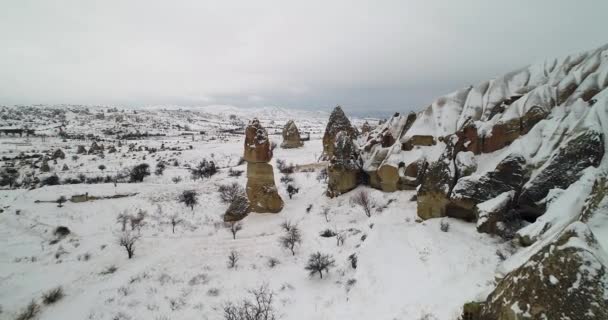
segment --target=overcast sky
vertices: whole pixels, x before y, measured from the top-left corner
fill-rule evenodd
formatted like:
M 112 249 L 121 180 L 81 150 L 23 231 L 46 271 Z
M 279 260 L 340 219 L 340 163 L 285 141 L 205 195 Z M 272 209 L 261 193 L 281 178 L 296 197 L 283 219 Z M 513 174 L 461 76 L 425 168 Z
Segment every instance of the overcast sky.
M 608 42 L 608 0 L 532 0 L 358 1 L 307 0 L 177 1 L 94 1 L 0 0 L 0 104 L 49 103 L 147 105 L 194 105 L 277 106 L 326 110 L 339 103 L 354 113 L 382 111 L 403 111 L 420 109 L 440 95 L 499 75 L 542 59 L 594 48 Z

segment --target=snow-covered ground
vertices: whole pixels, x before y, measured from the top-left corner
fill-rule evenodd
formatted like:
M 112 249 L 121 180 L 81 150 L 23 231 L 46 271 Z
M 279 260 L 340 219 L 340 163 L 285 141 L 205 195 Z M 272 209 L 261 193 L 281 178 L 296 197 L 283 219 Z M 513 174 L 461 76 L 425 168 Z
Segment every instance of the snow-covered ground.
M 235 135 L 216 140 L 171 135 L 163 138 L 131 141 L 149 147 L 177 147 L 182 151 L 129 151 L 126 143 L 115 153 L 105 153 L 105 158 L 83 154 L 74 160 L 76 142 L 53 137 L 30 139 L 31 147 L 0 143 L 0 155 L 11 157 L 23 151 L 64 149 L 67 157 L 49 165 L 61 178 L 101 174 L 98 165 L 106 165 L 103 175 L 120 171 L 142 162 L 150 163 L 152 169 L 159 158 L 169 162 L 163 176 L 147 176 L 143 183 L 117 183 L 58 185 L 29 190 L 0 190 L 0 302 L 2 319 L 11 319 L 34 298 L 39 302 L 43 293 L 57 286 L 63 286 L 66 297 L 55 304 L 43 307 L 39 319 L 223 319 L 223 304 L 247 296 L 247 290 L 266 284 L 276 294 L 274 306 L 283 319 L 457 319 L 463 303 L 484 298 L 494 285 L 494 274 L 500 261 L 497 250 L 508 254 L 508 249 L 500 240 L 477 232 L 474 224 L 448 219 L 417 221 L 414 191 L 387 193 L 367 188 L 377 204 L 370 218 L 348 200 L 354 192 L 332 199 L 325 197 L 325 182 L 317 180 L 318 171 L 293 173 L 299 192 L 290 200 L 275 164 L 276 158 L 295 164 L 313 164 L 322 151 L 321 140 L 315 135 L 300 149 L 276 149 L 272 163 L 275 167 L 275 180 L 286 207 L 278 214 L 251 214 L 242 221 L 243 227 L 234 240 L 221 221 L 228 204 L 221 203 L 217 190 L 218 185 L 236 182 L 244 187 L 247 177 L 229 177 L 228 167 L 245 171 L 245 165 L 236 166 L 243 150 L 243 137 Z M 148 212 L 132 260 L 116 242 L 121 226 L 115 220 L 120 213 L 136 214 L 139 209 Z M 333 255 L 336 264 L 323 279 L 309 276 L 304 268 L 310 254 L 318 251 Z M 294 256 L 278 244 L 283 231 L 279 224 L 287 220 L 298 224 L 304 240 Z M 204 158 L 215 161 L 222 170 L 211 178 L 195 181 L 191 179 L 186 164 L 194 165 Z M 95 196 L 138 193 L 130 197 L 73 203 L 68 201 L 62 208 L 49 201 L 84 193 Z M 200 202 L 192 210 L 177 201 L 183 190 L 197 190 Z M 326 228 L 345 234 L 344 244 L 339 247 L 335 237 L 325 238 L 318 234 Z M 57 243 L 51 244 L 56 226 L 67 226 L 72 233 Z M 233 249 L 240 255 L 236 269 L 227 268 L 227 257 Z M 169 217 L 176 213 L 184 220 L 172 234 Z M 354 253 L 358 258 L 357 269 L 352 268 L 348 257 Z M 310 126 L 322 128 L 324 123 L 309 117 Z M 20 139 L 2 136 L 0 142 L 14 142 Z M 275 267 L 268 266 L 270 257 L 280 261 Z M 440 229 L 441 222 L 450 224 L 446 233 Z M 114 273 L 103 272 L 112 266 L 117 267 Z M 183 179 L 178 184 L 172 181 L 177 175 Z M 280 144 L 280 135 L 270 138 Z M 329 208 L 327 219 L 320 213 Z M 70 168 L 61 172 L 64 163 Z M 170 160 L 179 160 L 175 167 Z

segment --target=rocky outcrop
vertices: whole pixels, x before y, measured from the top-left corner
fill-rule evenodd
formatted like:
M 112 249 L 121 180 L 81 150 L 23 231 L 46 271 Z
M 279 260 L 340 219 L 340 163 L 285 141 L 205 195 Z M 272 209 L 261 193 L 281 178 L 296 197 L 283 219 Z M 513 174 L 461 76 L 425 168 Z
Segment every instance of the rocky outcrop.
M 250 163 L 257 163 L 261 162 L 266 163 L 270 161 L 273 155 L 270 143 L 266 129 L 261 125 L 258 119 L 253 119 L 245 129 L 244 160 Z
M 293 120 L 289 120 L 284 127 L 282 133 L 283 141 L 280 148 L 298 148 L 303 146 L 303 142 L 302 142 L 298 128 Z
M 96 143 L 98 142 L 93 141 L 88 151 L 88 154 L 92 154 L 103 153 L 104 149 L 104 146 L 99 144 Z
M 331 148 L 332 152 L 329 165 L 327 170 L 328 174 L 328 186 L 327 195 L 330 197 L 334 197 L 354 189 L 358 184 L 360 172 L 360 165 L 358 161 L 358 150 L 348 132 L 344 131 L 340 131 L 336 135 L 334 146 Z
M 525 181 L 525 159 L 519 155 L 509 155 L 499 163 L 494 170 L 481 176 L 467 176 L 459 179 L 453 189 L 446 215 L 467 220 L 476 220 L 475 206 L 478 204 L 494 198 L 503 193 L 513 191 L 518 192 Z
M 361 129 L 361 134 L 366 134 L 372 131 L 373 128 L 371 126 L 368 122 L 369 121 L 365 121 L 362 126 Z
M 576 222 L 566 228 L 553 242 L 546 245 L 518 268 L 512 271 L 499 281 L 495 289 L 484 302 L 471 304 L 466 307 L 464 319 L 493 320 L 554 319 L 579 319 L 583 320 L 608 319 L 608 278 L 605 253 L 598 243 L 594 235 L 584 223 Z
M 283 202 L 275 185 L 273 169 L 272 165 L 268 164 L 272 157 L 272 152 L 267 132 L 256 118 L 249 123 L 245 131 L 244 158 L 247 163 L 247 181 L 246 192 L 249 205 L 248 211 L 257 212 L 268 212 L 275 213 L 280 212 L 283 207 Z M 238 215 L 227 212 L 229 217 Z
M 454 162 L 454 144 L 448 143 L 438 161 L 430 164 L 417 194 L 417 212 L 419 217 L 426 219 L 446 216 L 446 207 L 448 206 L 450 194 L 456 179 L 456 170 Z
M 352 139 L 356 137 L 356 132 L 355 128 L 351 125 L 350 121 L 346 116 L 340 106 L 337 106 L 330 115 L 322 141 L 323 145 L 323 153 L 321 157 L 322 160 L 329 160 L 334 153 L 333 149 L 336 142 L 336 137 L 339 132 L 343 131 Z
M 86 150 L 85 146 L 81 145 L 80 144 L 77 148 L 77 154 L 87 154 L 87 150 Z
M 248 215 L 251 209 L 249 202 L 246 196 L 242 195 L 237 197 L 236 199 L 231 202 L 224 215 L 224 222 L 232 222 L 241 220 Z
M 519 198 L 517 203 L 520 208 L 522 213 L 530 219 L 533 219 L 543 214 L 546 209 L 542 201 L 547 195 L 551 189 L 557 188 L 561 189 L 565 189 L 580 178 L 583 170 L 591 166 L 596 167 L 598 166 L 604 154 L 604 142 L 602 134 L 593 130 L 588 130 L 579 133 L 572 137 L 568 141 L 555 151 L 546 163 L 538 169 L 538 173 L 525 185 Z

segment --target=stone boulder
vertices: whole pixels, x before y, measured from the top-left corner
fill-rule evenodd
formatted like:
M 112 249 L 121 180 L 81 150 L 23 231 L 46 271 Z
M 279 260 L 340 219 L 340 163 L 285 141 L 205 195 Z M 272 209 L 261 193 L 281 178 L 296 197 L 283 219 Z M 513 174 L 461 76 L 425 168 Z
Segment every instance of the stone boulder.
M 608 290 L 607 257 L 589 228 L 583 222 L 575 222 L 570 225 L 552 242 L 546 245 L 518 268 L 512 271 L 499 281 L 495 289 L 484 302 L 467 304 L 463 319 L 480 320 L 566 319 L 590 320 L 595 319 L 608 319 Z
M 80 144 L 77 148 L 77 154 L 87 154 L 87 150 L 86 150 L 85 146 L 81 145 Z
M 302 142 L 298 128 L 293 120 L 289 120 L 284 127 L 282 133 L 283 141 L 280 148 L 297 148 L 303 146 L 303 142 Z
M 371 126 L 368 122 L 369 121 L 365 121 L 362 126 L 361 129 L 361 134 L 365 134 L 371 132 L 373 128 Z
M 414 147 L 419 146 L 431 146 L 436 144 L 436 141 L 434 137 L 429 135 L 414 135 L 402 144 L 402 150 L 405 151 L 409 151 L 413 149 Z
M 280 212 L 283 207 L 283 202 L 278 193 L 274 178 L 273 167 L 267 163 L 260 162 L 256 163 L 247 163 L 247 181 L 246 192 L 249 202 L 251 211 L 261 213 L 265 212 L 276 213 Z
M 519 191 L 525 180 L 525 159 L 519 155 L 509 155 L 498 164 L 494 170 L 481 176 L 467 176 L 459 179 L 452 191 L 448 208 L 447 215 L 467 220 L 476 220 L 475 206 L 478 204 L 494 198 L 503 193 L 511 191 Z
M 604 153 L 604 139 L 602 133 L 590 130 L 576 134 L 555 151 L 543 166 L 537 170 L 540 171 L 525 185 L 518 199 L 517 204 L 523 215 L 529 219 L 534 219 L 544 213 L 546 209 L 542 201 L 548 194 L 550 190 L 556 188 L 565 189 L 580 178 L 583 170 L 591 166 L 596 167 L 599 165 Z
M 332 156 L 334 154 L 333 150 L 336 140 L 336 135 L 341 131 L 345 132 L 350 138 L 356 138 L 356 130 L 351 124 L 350 120 L 346 116 L 340 106 L 337 106 L 330 115 L 322 141 L 323 145 L 323 153 L 321 157 L 322 160 L 329 160 Z
M 249 202 L 246 196 L 242 195 L 237 197 L 231 202 L 224 215 L 224 222 L 232 222 L 241 220 L 246 217 L 251 210 Z
M 333 153 L 327 170 L 328 174 L 328 188 L 327 195 L 330 197 L 334 197 L 353 189 L 358 185 L 360 170 L 360 165 L 358 161 L 358 149 L 355 145 L 350 135 L 345 131 L 341 131 L 336 134 L 334 146 L 331 149 Z
M 245 130 L 244 154 L 243 159 L 250 163 L 266 163 L 270 161 L 273 155 L 270 143 L 266 129 L 261 125 L 258 119 L 253 119 L 248 125 Z

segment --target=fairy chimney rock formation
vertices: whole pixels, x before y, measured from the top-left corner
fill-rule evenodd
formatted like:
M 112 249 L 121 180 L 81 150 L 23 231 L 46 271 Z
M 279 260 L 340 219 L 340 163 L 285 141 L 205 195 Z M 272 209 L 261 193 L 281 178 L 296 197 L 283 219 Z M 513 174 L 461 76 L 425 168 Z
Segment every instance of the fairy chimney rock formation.
M 300 133 L 294 121 L 293 120 L 289 120 L 284 127 L 282 132 L 283 140 L 281 147 L 284 148 L 297 148 L 303 146 L 303 142 L 301 140 Z
M 260 213 L 264 212 L 279 213 L 283 207 L 283 202 L 279 194 L 274 180 L 273 167 L 268 163 L 272 157 L 272 151 L 266 130 L 260 123 L 258 119 L 253 119 L 246 128 L 245 133 L 244 154 L 243 158 L 247 163 L 247 182 L 246 191 L 250 206 L 251 211 Z
M 344 113 L 341 107 L 337 106 L 330 115 L 326 129 L 323 138 L 323 153 L 320 160 L 330 160 L 334 153 L 333 151 L 336 140 L 337 134 L 341 131 L 345 132 L 350 138 L 356 138 L 356 130 L 351 124 L 349 120 Z

